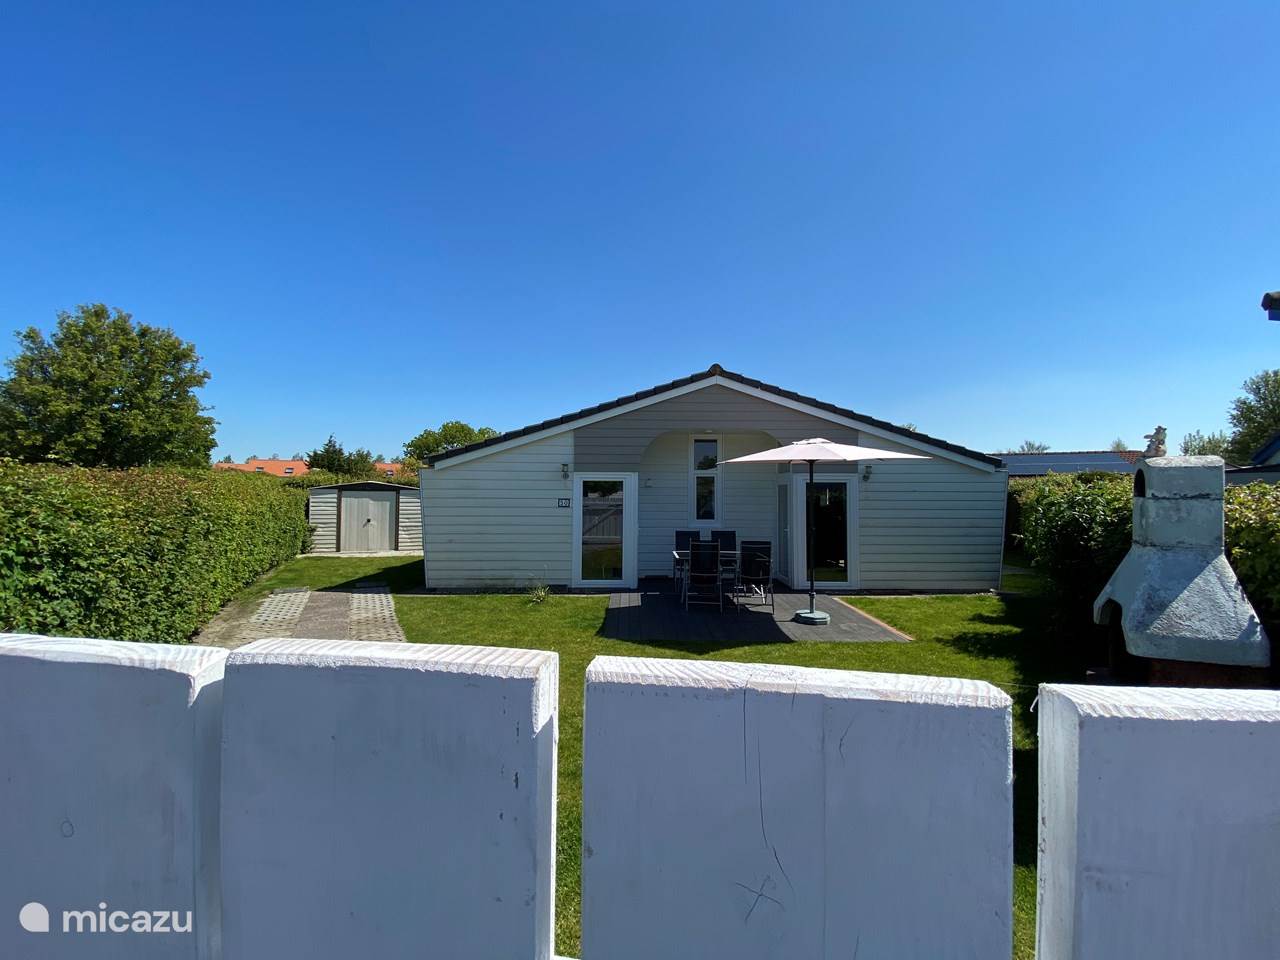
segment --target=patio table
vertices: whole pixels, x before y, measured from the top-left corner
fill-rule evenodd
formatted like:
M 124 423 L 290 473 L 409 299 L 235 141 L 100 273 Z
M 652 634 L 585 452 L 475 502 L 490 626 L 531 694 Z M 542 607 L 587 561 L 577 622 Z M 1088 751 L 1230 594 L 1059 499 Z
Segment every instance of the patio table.
M 720 552 L 720 557 L 723 566 L 726 560 L 731 564 L 736 566 L 739 560 L 740 550 L 728 550 L 722 549 Z M 679 563 L 687 563 L 690 555 L 690 550 L 680 550 L 672 549 L 673 558 Z

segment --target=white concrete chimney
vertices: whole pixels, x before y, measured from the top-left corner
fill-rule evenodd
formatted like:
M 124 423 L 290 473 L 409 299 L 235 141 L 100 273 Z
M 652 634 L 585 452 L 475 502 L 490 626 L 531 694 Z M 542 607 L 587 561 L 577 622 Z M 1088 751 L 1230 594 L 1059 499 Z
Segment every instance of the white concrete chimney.
M 1134 479 L 1132 547 L 1093 605 L 1095 623 L 1110 624 L 1118 613 L 1128 652 L 1139 657 L 1256 667 L 1270 666 L 1270 645 L 1256 614 L 1224 554 L 1224 461 L 1216 456 L 1154 457 L 1140 461 Z

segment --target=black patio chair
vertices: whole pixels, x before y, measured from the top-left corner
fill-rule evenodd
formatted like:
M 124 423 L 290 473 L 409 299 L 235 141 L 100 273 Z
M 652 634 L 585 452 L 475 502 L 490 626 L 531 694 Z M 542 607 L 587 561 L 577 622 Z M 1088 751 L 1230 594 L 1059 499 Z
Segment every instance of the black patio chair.
M 771 612 L 775 612 L 775 605 L 772 569 L 772 544 L 768 541 L 744 541 L 740 547 L 738 573 L 735 585 L 735 601 L 749 590 L 753 592 L 758 589 L 762 601 L 769 604 Z M 737 608 L 740 613 L 741 607 L 740 603 Z
M 700 538 L 700 532 L 696 530 L 674 530 L 674 550 L 680 552 L 689 550 L 691 542 Z M 682 597 L 684 585 L 684 575 L 687 568 L 687 560 L 682 560 L 673 556 L 673 579 Z
M 711 530 L 711 539 L 720 546 L 721 554 L 721 566 L 725 580 L 729 582 L 730 589 L 732 589 L 736 574 L 737 560 L 735 554 L 737 549 L 736 530 Z
M 693 540 L 690 544 L 690 555 L 687 569 L 684 599 L 686 611 L 692 603 L 707 604 L 715 604 L 722 611 L 724 594 L 720 562 L 720 546 L 712 541 Z
M 711 537 L 712 541 L 718 544 L 722 552 L 731 552 L 737 550 L 736 530 L 711 530 Z

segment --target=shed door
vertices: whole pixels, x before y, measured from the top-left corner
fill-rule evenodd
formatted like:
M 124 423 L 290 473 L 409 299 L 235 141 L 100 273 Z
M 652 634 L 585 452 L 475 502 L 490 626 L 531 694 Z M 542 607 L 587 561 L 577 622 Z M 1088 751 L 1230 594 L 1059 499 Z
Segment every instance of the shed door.
M 396 495 L 394 491 L 352 491 L 343 493 L 341 501 L 341 551 L 361 552 L 390 551 L 393 546 Z

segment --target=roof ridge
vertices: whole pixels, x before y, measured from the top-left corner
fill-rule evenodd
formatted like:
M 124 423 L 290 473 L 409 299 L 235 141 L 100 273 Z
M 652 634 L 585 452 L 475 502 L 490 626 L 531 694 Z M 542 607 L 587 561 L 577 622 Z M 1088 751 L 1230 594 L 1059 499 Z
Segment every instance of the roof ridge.
M 1000 457 L 961 446 L 811 397 L 728 370 L 718 363 L 714 363 L 706 369 L 675 380 L 557 417 L 501 433 L 493 437 L 429 456 L 426 461 L 429 465 L 578 420 L 704 380 L 719 377 L 821 410 L 859 421 L 886 431 L 998 467 L 1004 465 Z

